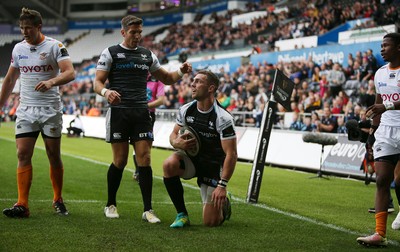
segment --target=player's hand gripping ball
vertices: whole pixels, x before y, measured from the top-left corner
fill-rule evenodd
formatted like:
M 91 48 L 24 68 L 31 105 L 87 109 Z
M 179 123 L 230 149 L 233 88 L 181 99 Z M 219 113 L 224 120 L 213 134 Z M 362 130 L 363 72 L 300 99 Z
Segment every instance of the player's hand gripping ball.
M 193 157 L 197 155 L 199 153 L 200 147 L 200 139 L 197 133 L 192 128 L 188 126 L 185 126 L 180 128 L 179 133 L 181 135 L 187 134 L 186 140 L 195 138 L 194 139 L 196 140 L 196 143 L 194 147 L 185 151 L 185 153 L 189 156 Z

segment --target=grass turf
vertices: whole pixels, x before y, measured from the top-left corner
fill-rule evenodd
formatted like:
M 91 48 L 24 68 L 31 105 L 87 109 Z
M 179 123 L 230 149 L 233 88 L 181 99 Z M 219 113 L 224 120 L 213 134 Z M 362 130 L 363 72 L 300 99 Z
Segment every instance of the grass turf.
M 152 163 L 154 175 L 153 206 L 162 223 L 154 225 L 140 221 L 143 208 L 139 187 L 132 179 L 133 163 L 130 159 L 117 196 L 120 219 L 111 220 L 104 217 L 103 210 L 106 200 L 106 174 L 111 158 L 111 146 L 102 140 L 87 138 L 68 138 L 63 136 L 62 149 L 65 172 L 63 197 L 71 214 L 67 218 L 56 215 L 51 207 L 52 191 L 49 176 L 49 167 L 42 140 L 38 138 L 37 147 L 33 159 L 33 182 L 30 195 L 30 203 L 31 217 L 27 219 L 10 219 L 0 215 L 0 251 L 184 251 L 354 251 L 361 251 L 365 250 L 354 241 L 359 235 L 372 233 L 374 229 L 374 217 L 366 211 L 373 206 L 375 187 L 374 183 L 366 186 L 364 182 L 333 177 L 328 180 L 322 179 L 309 179 L 313 174 L 278 168 L 266 167 L 260 193 L 259 204 L 245 204 L 251 169 L 251 163 L 238 163 L 233 177 L 229 183 L 229 189 L 233 195 L 233 214 L 231 220 L 216 228 L 202 227 L 200 195 L 195 180 L 185 181 L 185 196 L 192 226 L 179 230 L 168 228 L 174 219 L 176 213 L 162 182 L 162 161 L 172 152 L 167 150 L 152 149 Z M 2 159 L 0 163 L 0 209 L 12 206 L 17 199 L 16 170 L 17 161 L 14 136 L 13 123 L 4 123 L 0 129 L 0 151 Z M 400 251 L 400 231 L 391 230 L 390 225 L 396 214 L 390 214 L 388 220 L 388 237 L 391 243 L 386 251 Z

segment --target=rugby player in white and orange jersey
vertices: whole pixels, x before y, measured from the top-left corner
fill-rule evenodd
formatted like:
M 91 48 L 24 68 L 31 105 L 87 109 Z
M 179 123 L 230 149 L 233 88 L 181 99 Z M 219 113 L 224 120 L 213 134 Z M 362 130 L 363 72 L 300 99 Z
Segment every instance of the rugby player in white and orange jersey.
M 400 202 L 400 116 L 400 33 L 388 33 L 383 38 L 381 46 L 381 54 L 383 59 L 388 63 L 377 70 L 374 79 L 376 94 L 375 104 L 369 107 L 366 112 L 367 117 L 372 118 L 369 140 L 374 139 L 373 150 L 376 174 L 376 178 L 375 215 L 375 233 L 369 236 L 357 238 L 357 242 L 363 245 L 367 246 L 386 247 L 388 243 L 386 236 L 386 230 L 388 214 L 387 207 L 389 204 L 390 187 L 394 178 L 396 195 Z M 400 229 L 400 213 L 392 224 L 392 229 Z
M 67 50 L 61 42 L 46 36 L 41 32 L 42 26 L 42 18 L 40 13 L 23 7 L 19 19 L 20 30 L 25 40 L 16 44 L 12 52 L 11 63 L 3 83 L 0 95 L 0 109 L 2 108 L 13 89 L 18 78 L 20 78 L 20 103 L 16 113 L 17 117 L 15 127 L 18 162 L 17 172 L 18 200 L 14 206 L 3 210 L 4 215 L 13 218 L 28 218 L 30 214 L 28 203 L 29 194 L 32 178 L 32 158 L 36 141 L 40 133 L 43 138 L 50 166 L 50 176 L 53 188 L 53 207 L 59 215 L 69 215 L 62 198 L 63 174 L 64 170 L 60 150 L 62 123 L 62 104 L 58 86 L 68 83 L 75 78 L 74 69 Z

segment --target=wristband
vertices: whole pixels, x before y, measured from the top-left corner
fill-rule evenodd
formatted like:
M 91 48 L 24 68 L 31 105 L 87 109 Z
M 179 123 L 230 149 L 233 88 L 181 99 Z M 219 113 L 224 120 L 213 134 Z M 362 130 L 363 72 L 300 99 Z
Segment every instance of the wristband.
M 101 91 L 101 96 L 103 96 L 104 97 L 106 92 L 109 90 L 107 88 L 103 88 Z
M 394 110 L 395 108 L 394 103 L 392 102 L 387 102 L 382 105 L 384 105 L 386 110 Z
M 224 179 L 222 179 L 218 181 L 218 187 L 221 187 L 226 188 L 228 183 L 228 181 Z
M 180 67 L 177 71 L 178 75 L 181 77 L 183 77 L 184 74 L 183 73 L 180 69 Z

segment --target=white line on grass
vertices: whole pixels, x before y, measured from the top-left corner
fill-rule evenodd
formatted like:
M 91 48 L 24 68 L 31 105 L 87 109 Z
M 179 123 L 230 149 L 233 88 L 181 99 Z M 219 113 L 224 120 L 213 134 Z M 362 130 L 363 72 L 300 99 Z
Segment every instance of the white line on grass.
M 283 211 L 279 209 L 267 206 L 263 204 L 250 204 L 256 207 L 263 209 L 280 214 L 296 219 L 314 224 L 320 226 L 332 229 L 349 234 L 354 235 L 361 236 L 367 234 L 362 234 L 358 232 L 347 229 L 342 227 L 312 219 L 307 217 L 292 213 Z M 73 155 L 68 153 L 64 153 L 61 155 L 67 156 L 78 159 L 93 163 L 108 166 L 110 165 L 107 163 L 80 156 Z M 90 203 L 101 203 L 100 201 L 94 200 L 68 200 L 69 202 Z M 244 199 L 233 196 L 232 195 L 232 199 L 237 202 L 247 204 L 247 203 Z M 182 182 L 183 186 L 195 190 L 199 190 L 198 187 Z M 392 245 L 400 247 L 400 243 L 396 241 L 390 240 L 387 242 Z M 0 201 L 12 201 L 16 199 L 0 199 Z M 164 178 L 157 176 L 154 176 L 154 178 L 161 180 Z M 156 202 L 162 204 L 172 204 L 169 202 Z M 133 173 L 135 171 L 132 169 L 124 169 Z M 200 203 L 194 202 L 189 202 L 186 204 L 198 204 Z M 12 141 L 12 140 L 6 138 L 0 137 L 0 138 L 5 140 Z M 45 147 L 35 147 L 39 149 L 45 150 Z M 43 202 L 47 202 L 47 200 L 37 200 Z

